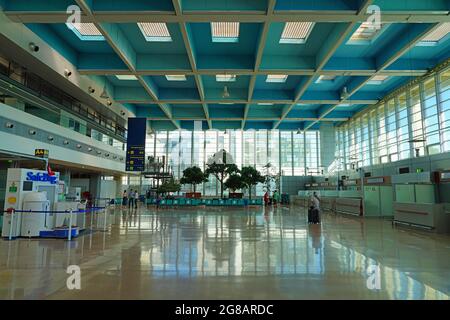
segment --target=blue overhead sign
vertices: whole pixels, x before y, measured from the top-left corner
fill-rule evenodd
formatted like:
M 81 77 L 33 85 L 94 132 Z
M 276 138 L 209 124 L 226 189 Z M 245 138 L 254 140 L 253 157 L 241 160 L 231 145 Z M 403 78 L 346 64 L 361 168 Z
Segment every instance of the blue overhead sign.
M 145 151 L 146 129 L 146 118 L 129 118 L 128 121 L 127 151 L 126 156 L 126 171 L 136 171 L 140 172 L 144 171 L 145 167 Z

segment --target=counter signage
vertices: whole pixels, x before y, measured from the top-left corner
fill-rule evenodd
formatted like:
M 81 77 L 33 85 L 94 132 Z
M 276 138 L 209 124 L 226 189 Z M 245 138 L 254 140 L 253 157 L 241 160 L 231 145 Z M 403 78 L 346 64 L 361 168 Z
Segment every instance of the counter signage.
M 17 187 L 14 182 L 10 185 L 8 192 L 9 190 L 9 193 L 16 193 L 17 191 Z
M 367 183 L 370 184 L 375 184 L 384 183 L 384 178 L 382 177 L 378 177 L 380 178 L 375 178 L 367 179 Z
M 450 172 L 442 172 L 441 175 L 441 180 L 446 180 L 450 179 Z
M 27 172 L 26 175 L 26 180 L 29 181 L 49 182 L 51 184 L 55 184 L 58 182 L 58 178 L 55 176 L 51 176 L 47 173 L 39 173 Z
M 45 149 L 35 149 L 35 155 L 36 157 L 45 158 L 47 159 L 49 156 L 49 150 Z

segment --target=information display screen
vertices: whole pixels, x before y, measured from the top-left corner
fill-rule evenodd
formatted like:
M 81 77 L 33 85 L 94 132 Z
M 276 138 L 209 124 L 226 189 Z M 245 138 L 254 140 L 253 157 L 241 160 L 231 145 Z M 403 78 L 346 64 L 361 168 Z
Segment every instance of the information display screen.
M 145 151 L 146 129 L 146 118 L 129 118 L 128 121 L 127 151 L 126 156 L 126 171 L 142 172 L 145 168 Z

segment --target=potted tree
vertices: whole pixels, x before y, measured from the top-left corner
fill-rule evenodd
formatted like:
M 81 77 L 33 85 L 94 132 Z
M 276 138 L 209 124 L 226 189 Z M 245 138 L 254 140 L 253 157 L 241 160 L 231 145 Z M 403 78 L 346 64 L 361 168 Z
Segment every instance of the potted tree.
M 205 172 L 205 174 L 209 175 L 211 174 L 215 176 L 219 182 L 220 183 L 221 197 L 223 199 L 224 181 L 225 179 L 232 174 L 238 173 L 239 171 L 238 167 L 234 164 L 224 164 L 210 163 L 212 164 L 207 164 L 207 168 Z
M 191 184 L 193 187 L 193 192 L 190 192 L 186 193 L 186 197 L 189 198 L 201 198 L 201 193 L 197 193 L 196 191 L 196 187 L 197 185 L 208 181 L 207 175 L 205 175 L 199 167 L 195 166 L 187 168 L 183 172 L 183 176 L 180 180 L 181 185 L 182 184 Z
M 223 198 L 224 182 L 227 177 L 233 174 L 239 173 L 238 167 L 234 164 L 232 156 L 224 150 L 221 150 L 216 153 L 208 160 L 207 168 L 204 173 L 208 176 L 212 174 L 215 176 L 220 183 L 221 194 L 221 198 Z
M 157 191 L 160 194 L 166 195 L 166 196 L 170 193 L 172 193 L 179 192 L 181 188 L 181 185 L 176 181 L 172 178 L 171 179 L 164 181 L 159 187 Z
M 243 194 L 241 193 L 236 193 L 235 191 L 239 190 L 245 187 L 245 185 L 242 181 L 241 176 L 237 174 L 231 174 L 227 180 L 224 184 L 225 187 L 231 191 L 229 194 L 229 198 L 237 198 L 241 199 Z
M 248 188 L 249 192 L 249 198 L 251 201 L 251 190 L 252 186 L 265 182 L 265 179 L 258 170 L 251 166 L 246 166 L 248 167 L 243 167 L 241 170 L 241 175 L 242 183 Z

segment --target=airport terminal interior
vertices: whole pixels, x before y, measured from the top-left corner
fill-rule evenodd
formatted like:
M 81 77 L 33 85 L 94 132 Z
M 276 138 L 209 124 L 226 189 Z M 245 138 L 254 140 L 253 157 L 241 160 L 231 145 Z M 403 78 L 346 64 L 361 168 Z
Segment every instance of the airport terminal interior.
M 450 291 L 450 1 L 446 0 L 157 0 L 0 0 L 0 299 L 207 299 L 338 299 L 449 300 Z

